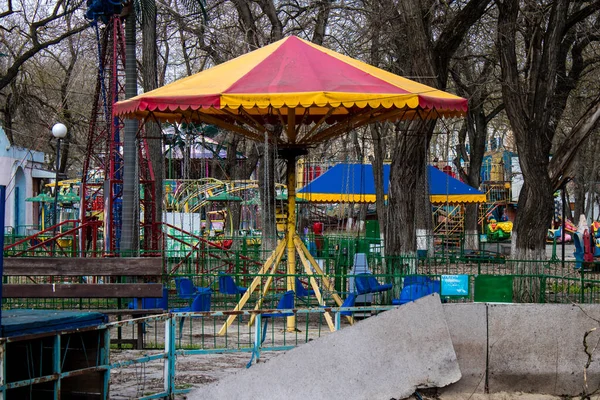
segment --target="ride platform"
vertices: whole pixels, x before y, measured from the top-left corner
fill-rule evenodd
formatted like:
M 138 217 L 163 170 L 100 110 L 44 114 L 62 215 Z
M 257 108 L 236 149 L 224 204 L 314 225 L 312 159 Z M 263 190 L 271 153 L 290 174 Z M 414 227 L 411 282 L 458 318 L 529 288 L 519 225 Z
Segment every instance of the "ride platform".
M 8 310 L 2 313 L 2 335 L 0 342 L 0 397 L 4 399 L 55 399 L 59 398 L 80 399 L 107 399 L 109 390 L 109 358 L 110 336 L 105 324 L 108 320 L 105 314 L 93 312 L 46 310 Z

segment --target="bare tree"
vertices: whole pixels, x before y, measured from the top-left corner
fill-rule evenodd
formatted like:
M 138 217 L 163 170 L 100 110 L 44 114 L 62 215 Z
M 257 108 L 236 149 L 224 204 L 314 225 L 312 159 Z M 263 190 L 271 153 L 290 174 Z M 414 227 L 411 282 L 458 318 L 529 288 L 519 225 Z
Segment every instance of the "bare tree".
M 451 74 L 456 85 L 458 94 L 469 99 L 470 101 L 466 122 L 461 129 L 458 136 L 459 141 L 454 162 L 462 179 L 472 187 L 479 188 L 481 181 L 481 170 L 488 134 L 488 125 L 504 108 L 504 104 L 493 98 L 494 93 L 499 95 L 499 87 L 493 73 L 498 62 L 494 56 L 495 51 L 494 47 L 488 47 L 488 53 L 480 55 L 467 55 L 455 64 L 451 70 Z M 472 249 L 478 249 L 478 204 L 467 204 L 465 215 L 466 247 Z M 468 169 L 465 171 L 460 160 L 468 161 Z M 470 147 L 468 152 L 466 145 L 467 137 Z
M 570 95 L 584 72 L 590 65 L 585 52 L 586 48 L 598 40 L 597 30 L 599 1 L 587 2 L 560 0 L 547 3 L 523 2 L 516 0 L 497 1 L 499 10 L 498 29 L 498 48 L 502 71 L 502 91 L 507 114 L 515 137 L 524 183 L 519 196 L 518 209 L 513 235 L 513 256 L 519 259 L 545 259 L 545 236 L 552 217 L 553 209 L 552 193 L 567 180 L 567 171 L 573 160 L 579 146 L 592 131 L 600 117 L 600 99 L 594 99 L 580 112 L 581 118 L 571 131 L 564 144 L 557 148 L 551 161 L 550 155 L 557 130 Z M 540 293 L 540 283 L 538 279 L 519 279 L 515 289 L 516 299 L 522 301 L 537 301 Z M 517 269 L 516 274 L 537 275 L 541 267 L 540 263 L 524 263 Z M 518 54 L 520 47 L 525 49 L 524 57 Z
M 398 4 L 398 18 L 390 22 L 409 40 L 395 42 L 400 46 L 396 58 L 404 73 L 424 83 L 435 86 L 442 90 L 446 89 L 450 62 L 470 29 L 486 11 L 492 0 L 473 0 L 459 4 L 454 3 L 451 7 L 435 7 L 434 2 L 426 1 L 400 0 Z M 405 128 L 404 134 L 397 140 L 391 166 L 390 179 L 388 223 L 394 227 L 395 235 L 389 235 L 386 244 L 388 254 L 399 255 L 412 255 L 417 248 L 417 235 L 422 241 L 418 248 L 431 248 L 426 239 L 431 232 L 431 223 L 430 206 L 427 187 L 426 163 L 429 146 L 435 124 L 431 121 L 414 121 Z M 434 25 L 437 31 L 434 36 Z

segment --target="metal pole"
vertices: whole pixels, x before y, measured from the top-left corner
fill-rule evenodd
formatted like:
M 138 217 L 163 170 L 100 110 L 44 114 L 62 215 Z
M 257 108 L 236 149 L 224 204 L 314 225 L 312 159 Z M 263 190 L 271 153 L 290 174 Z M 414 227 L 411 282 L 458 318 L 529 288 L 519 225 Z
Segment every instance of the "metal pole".
M 0 185 L 0 222 L 2 229 L 0 236 L 0 337 L 4 336 L 2 325 L 2 309 L 3 295 L 2 291 L 3 285 L 3 256 L 4 240 L 5 218 L 5 205 L 6 185 Z
M 296 159 L 294 155 L 290 155 L 287 161 L 287 191 L 288 197 L 287 201 L 288 213 L 285 239 L 287 243 L 287 290 L 296 291 L 295 285 L 296 263 L 296 249 L 294 243 L 294 235 L 296 234 L 295 223 L 296 218 L 295 211 L 295 198 L 296 194 L 295 190 L 296 180 L 295 182 L 296 174 Z M 296 330 L 296 319 L 294 315 L 287 317 L 287 331 L 292 332 Z
M 55 183 L 54 192 L 53 215 L 53 237 L 51 249 L 52 251 L 52 255 L 54 255 L 55 247 L 56 240 L 54 238 L 56 235 L 56 227 L 58 219 L 57 211 L 58 209 L 58 182 L 59 178 L 60 156 L 60 152 L 61 138 L 57 138 L 56 162 L 56 166 Z

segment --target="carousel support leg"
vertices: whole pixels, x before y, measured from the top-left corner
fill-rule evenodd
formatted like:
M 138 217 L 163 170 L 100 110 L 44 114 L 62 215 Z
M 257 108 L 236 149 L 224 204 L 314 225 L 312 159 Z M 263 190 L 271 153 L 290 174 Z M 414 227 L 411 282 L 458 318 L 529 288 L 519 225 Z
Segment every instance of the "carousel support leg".
M 338 306 L 342 306 L 343 300 L 339 296 L 336 291 L 334 285 L 330 281 L 327 275 L 323 271 L 318 264 L 314 259 L 302 241 L 298 237 L 298 242 L 297 244 L 300 250 L 302 251 L 312 267 L 315 271 L 317 275 L 322 277 L 324 286 L 328 290 L 332 293 L 332 297 Z
M 296 228 L 295 224 L 296 216 L 295 210 L 296 204 L 295 199 L 296 193 L 295 189 L 296 183 L 296 169 L 295 156 L 291 155 L 287 159 L 287 192 L 288 196 L 287 203 L 288 210 L 286 232 L 285 240 L 287 244 L 287 289 L 296 292 L 295 284 L 296 272 L 296 250 L 294 242 L 294 237 L 296 234 Z M 287 332 L 292 332 L 296 331 L 296 317 L 295 315 L 287 317 Z
M 268 292 L 268 291 L 272 284 L 274 278 L 274 274 L 275 274 L 280 261 L 283 255 L 283 250 L 275 260 L 269 272 L 269 275 L 263 288 L 262 295 L 257 302 L 255 306 L 254 310 L 258 310 L 262 307 L 263 301 Z M 253 314 L 250 319 L 248 326 L 252 326 L 256 317 L 256 314 Z
M 286 247 L 286 241 L 281 241 L 278 245 L 275 250 L 267 260 L 261 268 L 248 289 L 241 298 L 239 302 L 234 309 L 234 311 L 238 311 L 242 309 L 252 294 L 260 284 L 262 279 L 262 275 L 266 273 L 270 268 L 276 260 L 280 260 L 284 251 Z M 221 328 L 217 335 L 221 336 L 224 335 L 229 327 L 237 317 L 237 315 L 230 315 L 227 320 Z
M 310 264 L 300 247 L 298 247 L 298 243 L 302 242 L 298 235 L 295 235 L 294 240 L 298 254 L 302 263 L 304 267 L 305 273 L 309 276 L 309 280 L 310 284 L 314 291 L 316 297 L 318 301 L 319 305 L 324 306 L 325 304 L 318 285 L 314 277 L 312 269 Z M 324 315 L 331 332 L 335 331 L 335 325 L 332 318 L 330 313 L 327 310 Z M 326 279 L 324 276 L 322 279 Z
M 310 264 L 315 271 L 317 275 L 322 277 L 322 280 L 325 287 L 328 290 L 332 293 L 332 297 L 338 306 L 342 306 L 343 301 L 337 293 L 334 286 L 329 279 L 329 277 L 325 274 L 316 261 L 312 256 L 300 238 L 298 236 L 297 245 L 299 249 L 305 256 L 308 260 Z M 346 315 L 346 319 L 353 325 L 354 318 Z

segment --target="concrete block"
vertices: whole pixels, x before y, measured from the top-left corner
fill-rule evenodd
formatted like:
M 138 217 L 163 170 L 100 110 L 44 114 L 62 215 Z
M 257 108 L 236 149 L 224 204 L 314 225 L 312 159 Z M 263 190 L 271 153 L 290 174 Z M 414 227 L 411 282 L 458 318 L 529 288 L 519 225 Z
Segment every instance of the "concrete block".
M 434 294 L 360 322 L 352 326 L 298 347 L 265 363 L 260 363 L 191 393 L 188 399 L 272 399 L 301 400 L 312 399 L 345 400 L 405 398 L 414 392 L 416 388 L 441 387 L 458 381 L 461 375 L 439 297 Z
M 494 305 L 488 305 L 489 343 L 488 378 L 490 392 L 511 391 L 573 396 L 582 393 L 584 382 L 583 372 L 587 359 L 583 344 L 585 332 L 600 325 L 595 319 L 600 320 L 600 305 L 585 305 L 581 306 L 557 304 L 524 304 Z M 600 365 L 595 360 L 588 370 L 588 384 L 590 391 L 598 388 L 600 384 Z M 587 340 L 592 349 L 598 344 L 600 337 L 597 331 L 591 334 Z
M 483 393 L 485 388 L 485 376 L 487 364 L 487 325 L 486 304 L 476 303 L 454 303 L 443 305 L 446 320 L 462 374 L 461 380 L 442 389 L 441 393 L 447 394 L 466 393 L 470 394 L 477 393 Z

